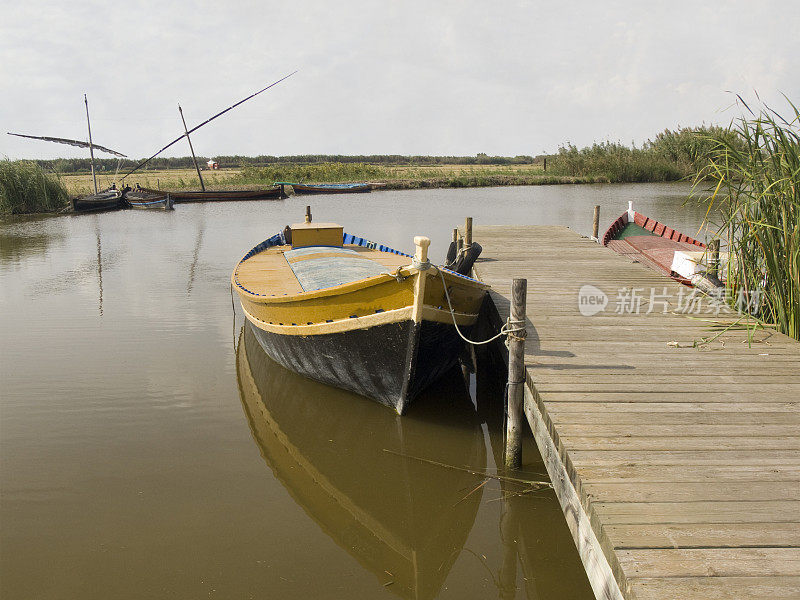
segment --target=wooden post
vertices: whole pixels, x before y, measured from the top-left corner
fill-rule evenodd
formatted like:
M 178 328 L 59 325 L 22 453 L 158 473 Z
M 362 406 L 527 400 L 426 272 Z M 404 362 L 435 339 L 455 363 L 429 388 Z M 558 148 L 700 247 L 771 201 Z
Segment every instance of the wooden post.
M 544 157 L 543 162 L 543 171 L 546 172 L 547 168 L 547 159 L 548 158 Z
M 522 465 L 522 435 L 524 388 L 526 377 L 526 372 L 524 359 L 525 343 L 525 332 L 527 280 L 522 278 L 514 278 L 512 284 L 512 291 L 510 317 L 510 328 L 515 329 L 520 327 L 524 330 L 508 333 L 508 380 L 506 414 L 506 439 L 505 466 L 509 469 L 519 469 Z
M 453 231 L 452 238 L 452 242 L 457 243 L 459 236 L 458 228 L 454 228 Z
M 464 250 L 468 249 L 472 244 L 472 231 L 473 217 L 466 217 L 465 227 L 464 246 Z
M 187 127 L 185 121 L 181 106 L 179 104 L 178 106 L 180 114 L 184 127 L 186 137 L 189 145 L 193 160 L 198 176 L 200 182 L 201 190 L 205 192 L 205 188 L 201 173 L 193 148 L 192 144 Z
M 599 232 L 600 210 L 600 206 L 596 205 L 594 208 L 593 227 L 593 234 L 592 239 L 595 241 L 599 241 Z
M 94 159 L 92 138 L 88 107 L 88 101 L 87 96 L 85 93 L 84 95 L 86 110 L 88 131 L 89 141 L 89 145 L 91 165 L 91 172 L 93 180 L 94 190 L 95 194 L 98 194 L 98 189 L 96 177 Z
M 708 268 L 707 270 L 710 277 L 719 278 L 719 259 L 720 239 L 714 239 L 709 242 L 708 247 L 710 254 L 708 258 Z
M 311 223 L 312 219 L 311 206 L 309 205 L 310 206 L 306 206 L 305 217 L 305 223 Z

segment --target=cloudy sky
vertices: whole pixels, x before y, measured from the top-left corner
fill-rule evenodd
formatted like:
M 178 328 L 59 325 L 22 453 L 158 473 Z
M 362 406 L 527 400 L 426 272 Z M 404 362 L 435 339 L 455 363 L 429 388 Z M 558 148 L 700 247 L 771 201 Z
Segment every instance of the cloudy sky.
M 328 0 L 145 2 L 6 0 L 0 24 L 0 130 L 86 140 L 83 92 L 89 96 L 94 141 L 135 157 L 148 156 L 182 132 L 176 105 L 181 102 L 190 127 L 265 85 L 298 68 L 298 74 L 198 131 L 192 138 L 198 155 L 311 154 L 540 154 L 567 142 L 583 145 L 606 139 L 640 143 L 665 128 L 704 123 L 727 123 L 735 114 L 732 91 L 782 107 L 781 92 L 800 104 L 800 1 L 644 2 L 448 2 L 332 2 Z M 1 135 L 0 158 L 44 158 L 85 155 L 86 151 Z M 165 155 L 188 155 L 188 149 L 182 141 Z

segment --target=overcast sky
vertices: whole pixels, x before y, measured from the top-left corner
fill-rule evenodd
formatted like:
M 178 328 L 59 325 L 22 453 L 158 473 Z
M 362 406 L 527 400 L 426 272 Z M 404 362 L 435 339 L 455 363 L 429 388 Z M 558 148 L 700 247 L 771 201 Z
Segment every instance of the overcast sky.
M 142 2 L 5 0 L 0 23 L 0 126 L 1 130 L 87 140 L 83 94 L 88 93 L 94 141 L 135 157 L 148 156 L 182 132 L 176 104 L 182 103 L 189 127 L 297 68 L 298 74 L 192 134 L 199 155 L 385 154 L 508 155 L 550 153 L 568 141 L 580 146 L 607 139 L 639 144 L 665 128 L 731 121 L 734 91 L 752 99 L 754 94 L 783 109 L 781 92 L 800 104 L 800 2 L 717 1 L 711 2 L 448 2 L 246 1 Z M 0 158 L 45 158 L 87 155 L 86 151 L 1 134 Z M 186 142 L 179 142 L 164 155 L 188 156 Z

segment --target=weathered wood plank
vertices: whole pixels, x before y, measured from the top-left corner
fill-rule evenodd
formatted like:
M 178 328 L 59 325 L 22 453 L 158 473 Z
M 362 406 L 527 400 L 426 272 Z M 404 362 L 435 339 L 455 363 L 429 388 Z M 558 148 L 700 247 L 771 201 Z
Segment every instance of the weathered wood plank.
M 800 501 L 713 501 L 669 502 L 599 502 L 595 500 L 591 504 L 593 509 L 606 524 L 699 523 L 751 523 L 756 522 L 797 523 L 800 509 Z
M 589 500 L 601 499 L 605 502 L 678 502 L 701 501 L 728 501 L 732 499 L 742 501 L 797 500 L 797 489 L 800 484 L 799 480 L 783 481 L 716 481 L 714 486 L 704 482 L 678 482 L 665 478 L 665 481 L 645 483 L 641 481 L 585 482 L 582 489 Z M 800 514 L 796 520 L 800 523 Z
M 563 432 L 562 441 L 573 450 L 583 450 L 604 451 L 608 450 L 661 451 L 691 451 L 752 450 L 756 452 L 767 450 L 800 450 L 800 437 L 794 436 L 704 436 L 700 435 L 688 436 L 673 435 L 643 436 L 628 435 L 614 437 L 573 435 Z
M 613 542 L 616 548 L 622 549 L 645 548 L 737 547 L 800 547 L 800 522 L 751 522 L 749 523 L 738 523 L 636 524 L 608 524 L 604 526 L 606 533 Z
M 581 479 L 584 483 L 613 482 L 617 481 L 626 482 L 701 482 L 711 486 L 719 482 L 738 481 L 786 481 L 795 482 L 800 481 L 800 465 L 694 465 L 690 464 L 672 465 L 660 465 L 629 463 L 607 465 L 595 465 L 589 464 L 579 467 Z
M 643 464 L 656 465 L 748 465 L 764 467 L 768 464 L 772 467 L 780 465 L 791 465 L 800 466 L 800 450 L 765 450 L 752 452 L 740 450 L 715 450 L 700 452 L 689 450 L 672 450 L 666 451 L 646 450 L 621 451 L 617 450 L 576 450 L 569 453 L 575 465 L 590 465 L 594 466 L 609 465 Z
M 623 569 L 632 577 L 721 577 L 796 576 L 800 571 L 800 548 L 731 548 L 681 549 L 651 549 L 621 550 L 617 551 Z
M 651 413 L 643 414 L 638 412 L 638 419 L 632 422 L 621 424 L 618 419 L 610 423 L 598 423 L 594 421 L 579 423 L 569 420 L 558 427 L 562 436 L 587 438 L 592 437 L 601 437 L 607 439 L 639 438 L 644 437 L 650 438 L 703 437 L 707 438 L 756 437 L 773 437 L 784 438 L 793 437 L 797 431 L 796 423 L 788 423 L 784 420 L 778 420 L 774 423 L 760 423 L 756 425 L 745 423 L 741 424 L 729 423 L 730 415 L 716 423 L 697 423 L 696 419 L 679 424 L 667 424 L 654 421 Z M 637 427 L 631 428 L 632 423 Z M 748 416 L 752 419 L 752 412 Z
M 747 599 L 758 600 L 795 600 L 800 597 L 800 576 L 744 577 L 720 577 L 684 577 L 634 578 L 630 580 L 630 588 L 638 600 L 743 600 Z

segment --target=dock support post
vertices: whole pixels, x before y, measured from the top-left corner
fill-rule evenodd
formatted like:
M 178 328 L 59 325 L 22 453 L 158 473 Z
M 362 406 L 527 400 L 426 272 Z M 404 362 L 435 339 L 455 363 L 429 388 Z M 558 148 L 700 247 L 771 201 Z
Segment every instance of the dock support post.
M 593 230 L 592 239 L 595 241 L 599 241 L 599 232 L 600 210 L 600 206 L 596 205 L 594 208 L 593 225 Z
M 710 277 L 719 278 L 719 259 L 720 239 L 715 239 L 708 242 L 708 247 L 710 254 L 708 258 L 708 273 Z
M 466 217 L 465 227 L 464 244 L 464 249 L 467 250 L 472 244 L 472 233 L 473 217 Z
M 506 413 L 506 435 L 505 466 L 509 469 L 519 469 L 522 465 L 522 433 L 524 388 L 526 377 L 524 357 L 525 343 L 525 330 L 508 333 L 508 379 Z M 514 278 L 512 284 L 511 308 L 510 313 L 510 329 L 516 329 L 524 325 L 526 317 L 526 304 L 527 280 L 522 278 Z

